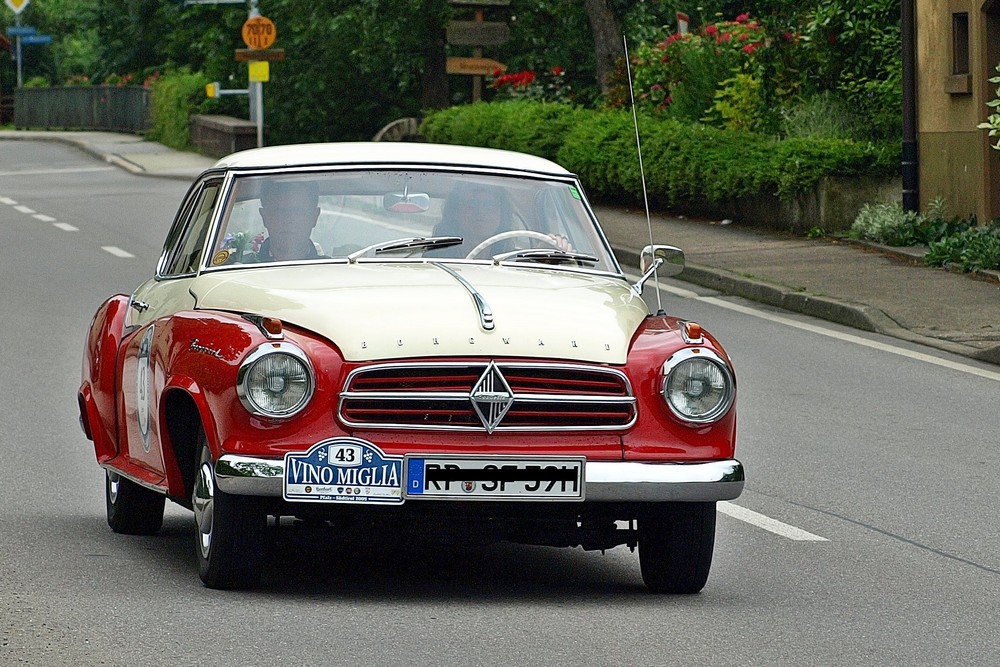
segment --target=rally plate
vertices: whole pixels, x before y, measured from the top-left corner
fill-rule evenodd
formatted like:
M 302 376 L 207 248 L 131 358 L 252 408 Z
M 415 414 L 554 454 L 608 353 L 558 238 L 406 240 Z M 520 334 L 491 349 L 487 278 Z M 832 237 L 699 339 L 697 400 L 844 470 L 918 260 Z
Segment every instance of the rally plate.
M 405 498 L 411 499 L 534 501 L 582 501 L 585 497 L 585 457 L 520 457 L 514 456 L 408 455 L 404 458 Z
M 322 441 L 314 445 L 306 453 L 289 453 L 285 455 L 285 470 L 283 482 L 283 498 L 289 501 L 337 503 L 399 504 L 404 502 L 402 491 L 402 475 L 403 457 L 386 455 L 374 444 L 357 438 L 339 437 Z

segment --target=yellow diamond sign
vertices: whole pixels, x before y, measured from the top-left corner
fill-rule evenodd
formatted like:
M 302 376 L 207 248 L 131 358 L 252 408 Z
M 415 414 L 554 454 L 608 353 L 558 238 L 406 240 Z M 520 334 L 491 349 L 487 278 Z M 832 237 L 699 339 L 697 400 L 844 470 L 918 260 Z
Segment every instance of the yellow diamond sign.
M 16 14 L 18 14 L 29 4 L 30 0 L 5 0 L 5 4 Z

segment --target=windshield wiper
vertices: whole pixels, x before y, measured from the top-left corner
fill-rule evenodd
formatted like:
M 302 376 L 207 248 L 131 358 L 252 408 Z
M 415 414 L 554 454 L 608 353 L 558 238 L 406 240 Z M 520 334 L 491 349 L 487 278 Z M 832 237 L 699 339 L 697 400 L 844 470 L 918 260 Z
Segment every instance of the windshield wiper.
M 591 255 L 572 252 L 567 252 L 556 249 L 536 248 L 518 250 L 496 255 L 492 257 L 494 265 L 498 265 L 506 261 L 515 261 L 523 259 L 556 262 L 574 262 L 596 264 L 601 260 Z
M 446 236 L 439 237 L 408 237 L 379 243 L 368 246 L 349 255 L 347 259 L 353 263 L 359 258 L 371 252 L 378 254 L 394 252 L 407 252 L 419 249 L 433 249 L 453 246 L 461 244 L 464 240 L 460 237 Z

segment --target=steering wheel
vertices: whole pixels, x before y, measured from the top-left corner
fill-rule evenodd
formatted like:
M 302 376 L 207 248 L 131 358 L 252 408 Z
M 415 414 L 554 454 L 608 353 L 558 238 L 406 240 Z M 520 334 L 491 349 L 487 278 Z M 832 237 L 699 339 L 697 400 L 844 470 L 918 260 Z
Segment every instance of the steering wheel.
M 475 259 L 485 249 L 502 241 L 514 238 L 524 238 L 531 239 L 543 242 L 554 248 L 559 249 L 557 242 L 547 234 L 531 230 L 512 230 L 501 232 L 487 238 L 471 249 L 465 258 L 468 259 Z

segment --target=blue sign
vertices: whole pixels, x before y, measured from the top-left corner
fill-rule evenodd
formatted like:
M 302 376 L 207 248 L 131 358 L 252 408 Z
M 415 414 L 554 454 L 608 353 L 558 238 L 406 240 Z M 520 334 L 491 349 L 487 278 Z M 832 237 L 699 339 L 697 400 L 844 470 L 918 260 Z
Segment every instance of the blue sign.
M 31 26 L 11 26 L 6 29 L 6 34 L 9 36 L 15 37 L 19 36 L 22 37 L 36 34 L 36 28 Z
M 53 39 L 51 35 L 29 35 L 21 37 L 21 42 L 23 45 L 30 44 L 47 44 L 51 43 Z

